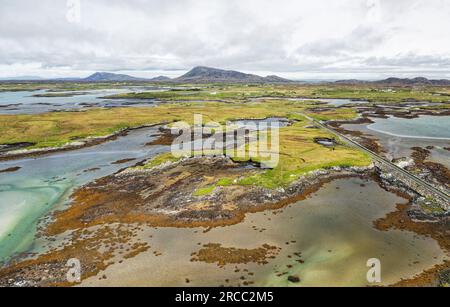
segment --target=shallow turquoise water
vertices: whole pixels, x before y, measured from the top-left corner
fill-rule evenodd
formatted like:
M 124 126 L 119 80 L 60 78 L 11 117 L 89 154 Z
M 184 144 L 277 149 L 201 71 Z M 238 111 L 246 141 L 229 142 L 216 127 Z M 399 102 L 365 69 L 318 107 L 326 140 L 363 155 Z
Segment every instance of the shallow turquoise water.
M 128 136 L 119 138 L 113 141 L 96 146 L 68 152 L 51 154 L 37 158 L 30 158 L 4 162 L 0 162 L 0 169 L 4 169 L 17 166 L 22 168 L 18 171 L 11 173 L 0 173 L 0 262 L 16 253 L 28 250 L 33 243 L 36 225 L 39 219 L 57 205 L 65 203 L 73 189 L 94 180 L 108 175 L 128 166 L 133 165 L 140 161 L 151 157 L 167 149 L 162 146 L 146 146 L 145 144 L 152 140 L 158 128 L 146 128 L 130 132 Z M 117 160 L 135 158 L 136 160 L 122 164 L 111 164 Z
M 397 282 L 402 278 L 409 278 L 448 259 L 435 240 L 406 231 L 395 230 L 381 231 L 374 228 L 373 222 L 391 212 L 396 210 L 396 203 L 405 203 L 406 200 L 382 189 L 375 182 L 356 178 L 336 180 L 327 184 L 307 199 L 278 210 L 248 214 L 243 222 L 231 226 L 214 228 L 208 231 L 204 229 L 160 228 L 145 227 L 140 237 L 152 247 L 135 257 L 113 265 L 98 276 L 106 275 L 107 279 L 93 277 L 83 281 L 82 286 L 234 286 L 243 285 L 242 275 L 255 286 L 355 286 L 380 285 L 367 283 L 367 261 L 375 257 L 381 261 L 381 285 L 388 285 Z M 230 264 L 220 267 L 216 263 L 192 262 L 192 253 L 197 252 L 205 245 L 211 243 L 220 244 L 224 247 L 250 249 L 258 248 L 265 244 L 282 248 L 274 259 L 267 259 L 268 263 L 264 265 L 253 263 Z M 288 282 L 288 275 L 298 275 L 302 283 L 296 284 Z M 302 253 L 302 263 L 297 262 L 294 253 Z M 160 256 L 155 256 L 154 251 L 161 252 Z M 186 277 L 191 281 L 186 285 Z M 245 270 L 254 274 L 249 276 Z
M 450 140 L 450 116 L 423 116 L 413 119 L 408 119 L 391 117 L 387 119 L 376 119 L 374 124 L 369 125 L 368 129 L 393 136 L 408 138 L 445 139 Z

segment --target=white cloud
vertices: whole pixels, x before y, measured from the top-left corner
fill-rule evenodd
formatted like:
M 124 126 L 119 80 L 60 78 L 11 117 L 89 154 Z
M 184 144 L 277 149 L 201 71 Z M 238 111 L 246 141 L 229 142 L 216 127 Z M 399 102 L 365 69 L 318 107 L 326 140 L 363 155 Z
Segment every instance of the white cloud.
M 113 0 L 81 0 L 80 23 L 67 20 L 67 0 L 2 0 L 0 15 L 0 77 L 20 75 L 67 76 L 81 75 L 95 71 L 134 71 L 140 75 L 154 75 L 169 70 L 186 70 L 195 65 L 206 65 L 255 72 L 268 72 L 298 78 L 352 77 L 356 75 L 369 78 L 388 75 L 424 75 L 432 77 L 449 77 L 450 47 L 450 4 L 445 0 L 342 0 L 338 1 L 304 0 L 136 0 L 125 1 Z

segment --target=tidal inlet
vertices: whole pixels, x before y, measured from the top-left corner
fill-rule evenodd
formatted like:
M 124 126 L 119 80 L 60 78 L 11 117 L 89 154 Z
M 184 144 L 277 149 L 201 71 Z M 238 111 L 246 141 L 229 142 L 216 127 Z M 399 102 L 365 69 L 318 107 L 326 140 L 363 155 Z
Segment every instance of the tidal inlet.
M 191 5 L 155 1 L 120 4 L 100 0 L 31 4 L 26 1 L 16 1 L 0 11 L 0 42 L 0 81 L 0 287 L 160 287 L 173 290 L 169 295 L 162 290 L 154 294 L 172 302 L 280 302 L 277 289 L 290 288 L 289 292 L 312 287 L 448 287 L 450 283 L 450 83 L 446 60 L 450 58 L 450 45 L 435 42 L 427 26 L 408 22 L 414 9 L 380 1 L 335 4 L 332 8 L 327 1 L 265 1 L 257 13 L 247 1 L 185 1 Z M 449 5 L 437 9 L 433 1 L 417 1 L 416 5 L 433 25 L 448 31 Z M 31 13 L 39 22 L 43 30 L 32 34 Z M 407 39 L 413 34 L 423 37 L 419 45 Z M 227 22 L 230 11 L 243 22 Z M 211 295 L 214 288 L 229 289 L 216 296 Z M 321 30 L 333 26 L 333 34 Z M 324 15 L 317 20 L 316 11 Z

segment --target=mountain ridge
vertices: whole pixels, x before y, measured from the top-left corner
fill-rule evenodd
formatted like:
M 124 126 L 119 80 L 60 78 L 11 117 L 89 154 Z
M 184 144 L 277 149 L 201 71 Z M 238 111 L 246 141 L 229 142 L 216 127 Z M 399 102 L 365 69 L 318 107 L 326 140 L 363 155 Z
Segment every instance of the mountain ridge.
M 182 76 L 172 79 L 166 76 L 159 76 L 152 78 L 141 78 L 128 75 L 105 72 L 96 72 L 89 76 L 84 78 L 59 78 L 47 79 L 35 76 L 26 76 L 11 78 L 0 78 L 0 82 L 13 82 L 17 81 L 36 82 L 52 81 L 55 82 L 158 82 L 181 83 L 257 83 L 261 84 L 268 83 L 305 83 L 302 81 L 295 81 L 286 79 L 275 75 L 271 75 L 264 77 L 254 74 L 250 74 L 232 70 L 227 70 L 202 66 L 196 66 Z M 335 81 L 325 81 L 320 83 L 329 84 L 356 85 L 364 84 L 369 85 L 398 86 L 422 86 L 426 85 L 433 86 L 450 86 L 450 80 L 446 79 L 428 79 L 424 77 L 406 78 L 390 77 L 385 79 L 372 81 L 353 79 L 347 79 Z
M 398 86 L 408 86 L 421 85 L 444 86 L 450 86 L 450 80 L 446 79 L 428 79 L 424 77 L 404 78 L 391 77 L 386 79 L 374 81 L 366 81 L 354 79 L 334 81 L 335 84 L 348 84 L 352 85 L 361 84 L 385 85 Z
M 83 79 L 82 80 L 82 81 L 89 82 L 100 82 L 115 81 L 119 82 L 128 81 L 141 81 L 145 80 L 145 79 L 134 77 L 127 75 L 123 74 L 119 74 L 104 72 L 97 72 Z
M 172 80 L 168 77 L 164 76 L 160 76 L 153 78 L 144 78 L 134 77 L 129 75 L 123 74 L 119 74 L 104 72 L 97 72 L 93 74 L 87 77 L 88 78 L 81 79 L 81 81 L 88 82 L 106 82 L 110 81 L 119 82 L 134 82 L 132 81 L 139 82 L 137 81 L 142 82 L 144 81 L 149 82 L 159 82 L 168 81 Z
M 237 71 L 231 70 L 226 70 L 215 68 L 208 67 L 204 66 L 195 67 L 185 74 L 172 80 L 176 82 L 197 83 L 225 82 L 232 83 L 284 83 L 293 82 L 293 81 L 276 76 L 272 75 L 271 76 L 263 77 L 253 74 L 249 74 Z

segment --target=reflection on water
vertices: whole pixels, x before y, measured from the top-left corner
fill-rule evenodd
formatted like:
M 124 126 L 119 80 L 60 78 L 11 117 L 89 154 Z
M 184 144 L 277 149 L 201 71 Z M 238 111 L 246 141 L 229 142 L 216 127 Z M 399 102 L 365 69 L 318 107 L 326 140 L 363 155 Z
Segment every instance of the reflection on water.
M 329 285 L 342 286 L 367 286 L 366 276 L 368 269 L 366 265 L 369 258 L 377 258 L 381 260 L 382 268 L 382 280 L 384 285 L 395 283 L 402 278 L 408 278 L 442 261 L 445 256 L 435 241 L 412 233 L 394 230 L 383 232 L 373 229 L 373 221 L 384 216 L 395 209 L 395 205 L 406 201 L 393 194 L 382 190 L 375 182 L 358 179 L 343 179 L 327 184 L 312 197 L 281 210 L 249 214 L 243 223 L 232 226 L 216 228 L 204 233 L 203 229 L 148 228 L 141 237 L 151 245 L 150 250 L 120 264 L 111 265 L 104 273 L 108 278 L 100 280 L 96 277 L 85 280 L 83 286 L 102 285 L 155 286 L 214 286 L 225 285 L 232 286 L 243 285 L 244 281 L 253 282 L 255 286 L 325 286 Z M 225 247 L 252 249 L 260 247 L 264 244 L 280 247 L 281 251 L 275 259 L 268 259 L 267 265 L 251 264 L 231 264 L 221 267 L 217 265 L 190 261 L 192 253 L 198 251 L 203 244 L 218 243 Z M 298 284 L 293 284 L 288 281 L 289 275 L 297 275 L 302 281 Z M 302 264 L 293 254 L 301 253 Z M 155 257 L 155 251 L 163 254 Z
M 18 166 L 22 168 L 16 172 L 10 173 L 0 173 L 0 259 L 10 256 L 14 252 L 26 250 L 33 241 L 36 221 L 58 203 L 64 203 L 73 188 L 113 173 L 121 169 L 135 164 L 139 161 L 153 156 L 168 149 L 161 146 L 146 146 L 147 143 L 154 139 L 153 135 L 159 132 L 157 128 L 145 128 L 132 131 L 125 137 L 121 137 L 116 140 L 92 147 L 66 152 L 52 154 L 36 158 L 28 158 L 0 163 L 0 169 Z M 131 158 L 138 159 L 122 164 L 113 164 L 117 161 Z
M 106 96 L 134 92 L 155 92 L 168 90 L 167 88 L 161 87 L 132 87 L 128 88 L 108 89 L 83 91 L 70 91 L 58 92 L 58 94 L 67 94 L 70 96 L 64 97 L 35 97 L 35 95 L 52 94 L 56 92 L 47 92 L 47 90 L 32 91 L 0 92 L 0 114 L 35 114 L 56 111 L 73 110 L 91 107 L 104 107 L 135 106 L 153 106 L 156 102 L 152 100 L 112 99 L 102 99 Z

